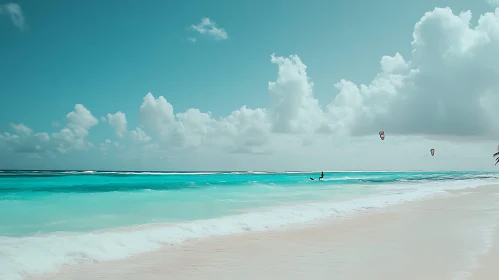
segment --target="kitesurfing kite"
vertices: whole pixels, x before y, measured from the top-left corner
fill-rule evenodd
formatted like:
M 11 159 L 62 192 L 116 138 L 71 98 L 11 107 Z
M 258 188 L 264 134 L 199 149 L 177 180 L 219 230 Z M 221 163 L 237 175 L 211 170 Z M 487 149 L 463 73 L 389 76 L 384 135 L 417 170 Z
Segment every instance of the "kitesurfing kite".
M 433 157 L 435 152 L 435 151 L 432 147 L 432 149 L 430 149 L 430 152 Z
M 385 139 L 385 135 L 384 131 L 380 131 L 379 134 L 379 135 L 382 141 L 383 140 Z
M 497 157 L 496 160 L 495 164 L 496 166 L 499 162 L 499 146 L 498 148 L 498 152 L 494 153 L 493 156 L 493 157 Z

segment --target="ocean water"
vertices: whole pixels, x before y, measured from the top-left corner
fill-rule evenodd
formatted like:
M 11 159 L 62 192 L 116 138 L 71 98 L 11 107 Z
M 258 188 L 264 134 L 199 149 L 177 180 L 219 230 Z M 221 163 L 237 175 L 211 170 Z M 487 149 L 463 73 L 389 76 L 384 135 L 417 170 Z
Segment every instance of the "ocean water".
M 254 172 L 184 173 L 62 171 L 1 171 L 0 179 L 0 279 L 21 279 L 25 276 L 55 271 L 64 265 L 121 259 L 136 254 L 159 249 L 163 246 L 184 241 L 188 239 L 271 229 L 293 224 L 302 224 L 316 220 L 340 218 L 354 212 L 422 198 L 448 190 L 469 188 L 498 182 L 499 174 L 487 172 L 326 172 L 323 180 L 310 181 L 309 177 L 317 178 L 320 174 L 299 172 L 277 173 Z

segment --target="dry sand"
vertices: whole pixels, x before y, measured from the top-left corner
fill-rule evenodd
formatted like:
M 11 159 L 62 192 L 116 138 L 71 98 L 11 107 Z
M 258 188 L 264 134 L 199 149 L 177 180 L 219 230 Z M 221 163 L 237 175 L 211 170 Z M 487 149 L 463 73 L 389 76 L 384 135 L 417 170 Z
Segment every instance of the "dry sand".
M 351 279 L 381 279 L 385 280 L 420 279 L 428 280 L 457 279 L 499 279 L 499 227 L 494 227 L 499 221 L 499 185 L 452 192 L 452 196 L 439 197 L 392 206 L 382 209 L 373 209 L 345 220 L 326 222 L 302 228 L 288 228 L 284 230 L 254 233 L 197 240 L 169 247 L 163 250 L 144 254 L 123 260 L 93 264 L 84 264 L 67 267 L 55 274 L 46 275 L 35 279 L 62 279 L 66 280 L 101 279 L 113 280 L 124 279 L 150 280 L 162 279 L 185 280 L 189 279 L 212 280 L 247 280 L 308 279 L 312 280 Z

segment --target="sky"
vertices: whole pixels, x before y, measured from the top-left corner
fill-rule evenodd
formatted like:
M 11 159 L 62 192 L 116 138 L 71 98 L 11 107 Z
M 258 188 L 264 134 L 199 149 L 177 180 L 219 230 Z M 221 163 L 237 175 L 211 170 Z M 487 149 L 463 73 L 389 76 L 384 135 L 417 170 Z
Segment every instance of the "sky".
M 262 1 L 200 0 L 172 1 L 90 0 L 79 2 L 61 0 L 4 2 L 0 0 L 0 169 L 141 170 L 270 170 L 497 170 L 492 154 L 497 151 L 499 143 L 499 51 L 499 1 L 454 0 L 386 1 L 293 1 L 282 0 Z M 379 131 L 385 131 L 386 139 L 380 140 Z

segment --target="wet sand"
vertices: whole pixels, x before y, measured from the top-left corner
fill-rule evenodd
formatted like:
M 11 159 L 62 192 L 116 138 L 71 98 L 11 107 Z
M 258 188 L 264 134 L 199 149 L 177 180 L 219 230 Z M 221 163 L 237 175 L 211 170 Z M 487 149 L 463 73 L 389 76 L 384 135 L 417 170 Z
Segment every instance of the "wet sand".
M 128 259 L 92 264 L 83 264 L 65 267 L 59 272 L 29 279 L 62 279 L 67 280 L 100 279 L 115 280 L 122 279 L 153 280 L 166 279 L 185 280 L 189 279 L 212 280 L 284 279 L 289 280 L 308 279 L 312 280 L 351 279 L 426 279 L 499 279 L 499 226 L 499 184 L 450 192 L 450 196 L 444 195 L 368 211 L 356 214 L 349 219 L 324 222 L 304 227 L 290 227 L 275 231 L 253 233 L 195 240 L 168 247 L 162 250 L 139 255 Z

